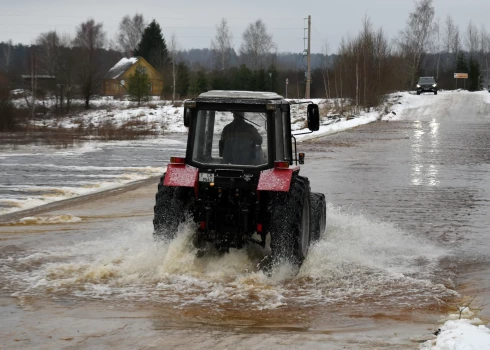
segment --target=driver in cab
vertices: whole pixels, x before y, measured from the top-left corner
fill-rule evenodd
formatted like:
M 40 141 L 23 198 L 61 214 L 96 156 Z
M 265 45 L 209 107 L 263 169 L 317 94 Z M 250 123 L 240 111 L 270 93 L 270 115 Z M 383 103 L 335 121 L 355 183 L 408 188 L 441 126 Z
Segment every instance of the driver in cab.
M 220 147 L 222 150 L 224 162 L 230 164 L 254 165 L 256 146 L 260 146 L 262 143 L 262 137 L 256 129 L 255 127 L 245 121 L 244 112 L 234 112 L 233 115 L 234 120 L 229 124 L 225 126 L 221 134 Z

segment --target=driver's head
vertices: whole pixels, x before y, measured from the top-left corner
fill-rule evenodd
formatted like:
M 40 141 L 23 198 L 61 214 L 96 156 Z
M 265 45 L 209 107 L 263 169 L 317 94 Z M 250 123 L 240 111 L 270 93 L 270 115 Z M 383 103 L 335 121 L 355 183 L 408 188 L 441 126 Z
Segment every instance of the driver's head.
M 233 115 L 234 119 L 243 119 L 244 117 L 244 112 L 233 112 Z

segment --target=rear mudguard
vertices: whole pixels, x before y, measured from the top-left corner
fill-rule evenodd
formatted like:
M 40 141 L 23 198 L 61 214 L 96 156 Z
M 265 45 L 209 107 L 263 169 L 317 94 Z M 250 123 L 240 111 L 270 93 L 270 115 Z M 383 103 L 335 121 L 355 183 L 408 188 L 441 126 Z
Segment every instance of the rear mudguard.
M 287 192 L 289 191 L 293 173 L 299 173 L 299 167 L 293 167 L 295 168 L 279 169 L 271 169 L 261 172 L 260 175 L 257 190 L 260 191 L 272 191 Z M 169 164 L 167 168 L 166 174 L 163 185 L 167 186 L 182 187 L 194 187 L 197 195 L 198 183 L 198 176 L 199 170 L 191 166 L 182 164 Z
M 197 196 L 198 184 L 198 169 L 184 164 L 169 164 L 167 167 L 166 173 L 163 185 L 167 186 L 180 187 L 194 187 L 196 196 Z
M 279 169 L 271 169 L 261 172 L 258 184 L 257 191 L 270 191 L 287 192 L 289 191 L 293 173 L 299 173 L 299 167 L 293 167 L 295 168 Z

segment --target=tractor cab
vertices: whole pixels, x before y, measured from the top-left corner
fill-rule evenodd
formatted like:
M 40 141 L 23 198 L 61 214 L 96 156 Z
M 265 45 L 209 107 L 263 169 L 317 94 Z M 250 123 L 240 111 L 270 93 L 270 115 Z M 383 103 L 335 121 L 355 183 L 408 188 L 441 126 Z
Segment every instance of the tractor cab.
M 189 127 L 188 142 L 186 156 L 186 163 L 199 168 L 246 168 L 252 171 L 258 171 L 273 168 L 275 161 L 288 162 L 291 166 L 297 159 L 296 154 L 293 155 L 291 128 L 290 103 L 277 94 L 268 92 L 216 91 L 210 91 L 184 103 L 184 124 Z M 311 112 L 309 125 L 310 129 L 318 130 L 318 109 L 316 105 L 311 105 L 316 107 L 316 118 L 314 108 L 308 108 Z

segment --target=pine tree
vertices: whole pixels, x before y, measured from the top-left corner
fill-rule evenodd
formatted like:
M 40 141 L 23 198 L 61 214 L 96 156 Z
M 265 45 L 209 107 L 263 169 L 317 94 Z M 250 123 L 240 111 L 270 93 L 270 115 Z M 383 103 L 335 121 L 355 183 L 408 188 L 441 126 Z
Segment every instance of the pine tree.
M 456 67 L 456 72 L 459 73 L 468 73 L 469 71 L 468 64 L 465 55 L 462 51 L 460 51 L 457 56 Z
M 206 74 L 204 70 L 200 69 L 192 76 L 189 92 L 193 95 L 199 95 L 199 94 L 208 90 L 208 80 Z
M 187 96 L 189 92 L 190 81 L 189 80 L 189 68 L 185 62 L 180 62 L 177 66 L 176 92 L 180 98 L 183 98 Z
M 211 87 L 214 90 L 229 90 L 230 88 L 229 75 L 229 70 L 215 70 L 210 73 Z
M 478 60 L 476 59 L 472 56 L 470 56 L 469 61 L 468 90 L 471 91 L 477 91 L 481 89 L 480 82 L 480 66 Z
M 253 89 L 254 81 L 253 72 L 244 64 L 242 64 L 239 68 L 235 75 L 234 81 L 235 89 L 240 90 L 251 90 Z
M 137 102 L 139 108 L 141 102 L 145 102 L 149 100 L 149 96 L 151 88 L 151 84 L 148 76 L 146 70 L 142 67 L 138 66 L 133 74 L 129 78 L 129 82 L 128 91 L 131 100 Z
M 134 53 L 135 56 L 140 56 L 144 58 L 156 69 L 161 72 L 169 62 L 169 55 L 166 43 L 161 31 L 160 26 L 154 19 L 146 28 L 138 45 Z
M 269 91 L 270 89 L 270 85 L 268 73 L 262 68 L 258 69 L 253 72 L 254 80 L 254 85 L 253 90 L 256 91 Z

